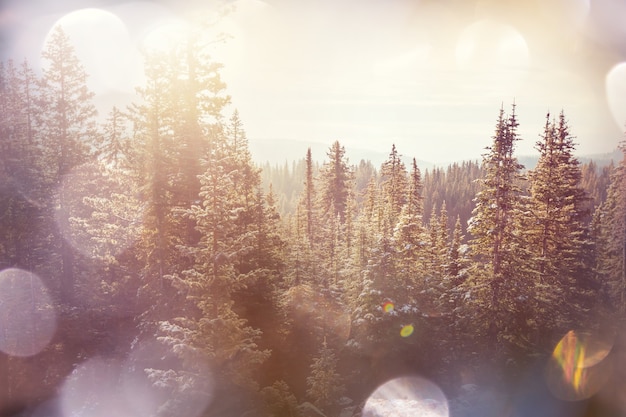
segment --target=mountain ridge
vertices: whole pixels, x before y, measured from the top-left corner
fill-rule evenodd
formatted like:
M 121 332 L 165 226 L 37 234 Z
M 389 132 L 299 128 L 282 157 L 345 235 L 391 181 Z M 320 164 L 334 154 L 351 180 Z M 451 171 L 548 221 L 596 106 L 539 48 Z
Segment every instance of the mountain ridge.
M 249 148 L 254 162 L 260 165 L 267 163 L 274 165 L 280 165 L 304 159 L 308 148 L 311 148 L 313 160 L 321 163 L 325 160 L 327 151 L 330 147 L 330 143 L 284 139 L 256 139 L 249 141 Z M 357 164 L 362 160 L 371 162 L 374 166 L 379 167 L 387 158 L 389 153 L 358 147 L 345 145 L 347 158 L 351 164 Z M 593 161 L 600 167 L 608 165 L 612 162 L 617 163 L 622 157 L 622 153 L 617 147 L 614 151 L 602 153 L 582 155 L 576 155 L 581 163 Z M 451 164 L 466 161 L 481 161 L 481 156 L 474 158 L 469 158 L 462 160 L 452 161 L 441 163 L 436 163 L 415 158 L 421 170 L 428 169 L 446 167 Z M 527 169 L 534 169 L 540 155 L 519 155 L 517 160 Z M 404 162 L 408 167 L 414 156 L 402 155 Z

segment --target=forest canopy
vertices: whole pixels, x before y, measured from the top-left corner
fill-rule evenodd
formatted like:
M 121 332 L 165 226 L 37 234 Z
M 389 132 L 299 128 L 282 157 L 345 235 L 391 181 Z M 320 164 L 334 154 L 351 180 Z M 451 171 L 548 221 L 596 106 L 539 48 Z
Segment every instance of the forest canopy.
M 428 408 L 436 416 L 499 415 L 513 406 L 518 413 L 582 410 L 626 410 L 618 390 L 624 390 L 623 325 L 626 311 L 626 158 L 606 166 L 577 160 L 575 138 L 565 112 L 547 115 L 536 145 L 538 163 L 527 170 L 514 153 L 520 137 L 516 106 L 494 108 L 494 132 L 485 132 L 485 152 L 480 163 L 468 161 L 422 171 L 414 158 L 407 161 L 393 143 L 380 168 L 365 160 L 353 165 L 341 141 L 333 141 L 320 165 L 306 148 L 293 166 L 261 168 L 250 153 L 243 121 L 231 104 L 218 64 L 211 59 L 202 31 L 191 32 L 168 52 L 145 55 L 145 82 L 128 108 L 114 107 L 99 120 L 84 70 L 64 29 L 57 26 L 43 52 L 44 71 L 38 75 L 28 63 L 9 60 L 0 64 L 0 414 L 203 416 L 380 416 L 395 412 L 403 416 Z

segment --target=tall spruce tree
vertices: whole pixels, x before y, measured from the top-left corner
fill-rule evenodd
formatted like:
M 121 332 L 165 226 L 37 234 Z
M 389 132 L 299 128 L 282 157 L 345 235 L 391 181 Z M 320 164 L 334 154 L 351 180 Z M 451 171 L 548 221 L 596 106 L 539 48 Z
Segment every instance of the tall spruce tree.
M 401 155 L 397 151 L 395 144 L 393 144 L 392 149 L 387 159 L 382 165 L 380 170 L 382 195 L 385 202 L 385 209 L 389 220 L 387 220 L 389 227 L 394 228 L 396 223 L 404 205 L 407 201 L 408 194 L 407 192 L 409 184 L 407 171 Z
M 592 274 L 592 261 L 587 255 L 590 251 L 588 197 L 581 184 L 581 170 L 579 161 L 573 156 L 575 145 L 562 111 L 557 122 L 551 121 L 548 113 L 542 139 L 536 146 L 540 153 L 537 167 L 528 174 L 530 193 L 528 208 L 529 217 L 525 229 L 525 238 L 537 278 L 537 310 L 539 314 L 537 326 L 544 333 L 544 337 L 549 336 L 551 331 L 561 335 L 588 316 L 594 297 L 594 284 L 591 280 Z M 542 343 L 551 342 L 549 338 Z
M 346 209 L 349 190 L 352 186 L 352 172 L 345 154 L 345 147 L 340 144 L 339 141 L 334 141 L 327 153 L 328 160 L 325 162 L 320 171 L 320 203 L 322 215 L 326 217 L 339 217 L 341 223 L 345 222 Z
M 415 294 L 424 288 L 424 281 L 425 253 L 428 249 L 425 244 L 425 229 L 423 225 L 422 190 L 421 174 L 414 157 L 413 159 L 407 198 L 399 217 L 394 233 L 394 238 L 397 248 L 399 271 L 404 277 L 403 287 L 407 288 L 407 293 L 412 295 L 412 302 L 416 299 Z
M 93 103 L 94 94 L 88 88 L 86 83 L 87 75 L 77 56 L 69 38 L 60 26 L 56 26 L 52 31 L 49 39 L 42 53 L 44 64 L 44 71 L 41 83 L 42 99 L 46 110 L 42 134 L 45 139 L 44 158 L 47 169 L 47 180 L 51 187 L 59 187 L 58 201 L 49 200 L 60 213 L 58 217 L 62 223 L 67 223 L 72 214 L 67 204 L 71 190 L 60 186 L 64 177 L 70 173 L 73 168 L 88 161 L 94 150 L 96 143 L 96 109 Z M 68 301 L 73 299 L 75 282 L 74 253 L 67 240 L 57 234 L 56 238 L 61 258 L 61 292 Z M 68 230 L 68 224 L 61 224 L 60 230 Z
M 499 113 L 492 145 L 487 148 L 488 152 L 483 157 L 483 167 L 485 175 L 480 181 L 481 188 L 475 199 L 476 206 L 469 227 L 471 248 L 475 261 L 471 280 L 468 280 L 468 299 L 475 307 L 477 334 L 484 334 L 488 343 L 496 357 L 503 358 L 508 350 L 528 347 L 527 312 L 528 297 L 532 294 L 533 284 L 525 272 L 525 257 L 519 234 L 521 192 L 519 184 L 521 166 L 514 155 L 515 144 L 519 139 L 517 132 L 518 124 L 514 105 L 512 113 L 506 117 L 503 108 Z
M 42 181 L 41 147 L 38 142 L 40 138 L 36 135 L 38 114 L 42 113 L 35 103 L 38 95 L 37 80 L 27 61 L 18 67 L 10 59 L 6 65 L 0 62 L 0 140 L 1 144 L 0 159 L 0 188 L 2 195 L 0 206 L 1 231 L 0 236 L 0 265 L 26 267 L 35 264 L 40 264 L 42 260 L 36 253 L 43 249 L 37 242 L 37 230 L 46 217 L 42 210 L 45 199 L 44 192 L 47 184 Z
M 613 311 L 619 318 L 623 319 L 626 309 L 626 142 L 622 142 L 621 147 L 623 158 L 612 173 L 606 201 L 597 209 L 596 214 L 597 230 L 596 234 L 598 243 L 598 276 L 602 281 Z

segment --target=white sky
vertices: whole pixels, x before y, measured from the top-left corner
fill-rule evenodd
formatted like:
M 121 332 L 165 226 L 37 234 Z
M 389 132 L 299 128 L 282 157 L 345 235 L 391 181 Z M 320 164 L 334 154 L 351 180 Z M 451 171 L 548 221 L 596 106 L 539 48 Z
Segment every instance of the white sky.
M 250 140 L 285 139 L 329 143 L 336 140 L 347 146 L 388 152 L 394 142 L 402 154 L 437 163 L 463 159 L 478 159 L 491 140 L 498 111 L 503 102 L 506 112 L 516 100 L 522 138 L 517 154 L 532 154 L 548 110 L 555 114 L 564 110 L 579 145 L 579 155 L 613 151 L 621 139 L 626 121 L 626 0 L 266 0 L 239 0 L 233 3 L 235 10 L 222 21 L 221 28 L 234 36 L 227 44 L 216 46 L 215 55 L 224 65 L 223 73 L 234 107 L 238 108 Z M 143 42 L 166 42 L 185 18 L 213 6 L 208 2 L 155 2 L 89 1 L 17 0 L 1 9 L 0 26 L 4 35 L 3 54 L 17 59 L 37 57 L 46 33 L 59 18 L 73 39 L 90 76 L 90 84 L 103 104 L 122 93 L 129 94 L 141 78 L 141 63 L 136 47 Z M 90 12 L 66 13 L 87 7 L 99 8 Z

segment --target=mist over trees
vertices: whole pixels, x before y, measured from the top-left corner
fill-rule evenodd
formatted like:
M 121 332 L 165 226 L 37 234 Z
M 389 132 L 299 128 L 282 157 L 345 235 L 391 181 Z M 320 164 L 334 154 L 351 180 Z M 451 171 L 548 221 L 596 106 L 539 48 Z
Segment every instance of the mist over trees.
M 529 171 L 515 157 L 519 122 L 514 108 L 495 110 L 495 132 L 485 132 L 486 151 L 481 162 L 468 161 L 422 171 L 413 157 L 408 167 L 394 143 L 381 166 L 351 161 L 340 141 L 332 142 L 323 161 L 312 161 L 311 150 L 303 149 L 301 160 L 282 166 L 256 165 L 248 148 L 244 122 L 232 107 L 218 64 L 211 60 L 201 31 L 193 32 L 170 53 L 146 55 L 146 82 L 129 108 L 114 108 L 99 123 L 83 69 L 65 32 L 57 27 L 43 53 L 44 71 L 37 75 L 27 62 L 0 62 L 0 331 L 0 415 L 10 415 L 25 410 L 35 416 L 46 406 L 71 416 L 86 413 L 169 416 L 257 416 L 359 415 L 368 396 L 383 383 L 399 376 L 422 375 L 437 383 L 452 401 L 470 385 L 510 383 L 532 367 L 571 355 L 561 368 L 568 399 L 587 400 L 603 388 L 590 376 L 568 381 L 567 373 L 591 373 L 591 365 L 579 365 L 595 353 L 620 349 L 618 334 L 626 311 L 626 156 L 613 167 L 579 162 L 575 156 L 575 139 L 565 113 L 548 114 L 536 145 L 539 163 Z M 609 394 L 597 401 L 623 411 Z M 13 331 L 16 316 L 24 317 L 24 331 Z M 455 415 L 467 415 L 459 405 Z

